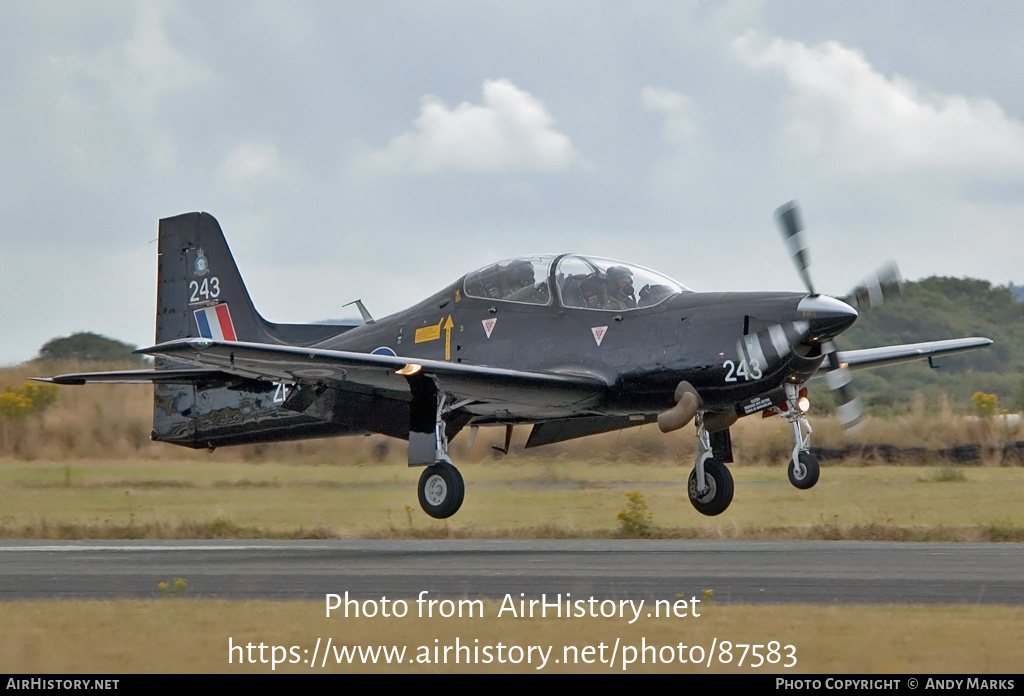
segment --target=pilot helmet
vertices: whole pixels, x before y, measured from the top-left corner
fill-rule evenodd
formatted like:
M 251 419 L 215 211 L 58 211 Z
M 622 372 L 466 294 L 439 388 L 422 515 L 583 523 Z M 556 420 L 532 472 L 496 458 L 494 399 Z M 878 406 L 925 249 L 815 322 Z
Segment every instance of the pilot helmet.
M 517 259 L 509 264 L 508 269 L 509 277 L 523 286 L 535 284 L 535 276 L 533 266 L 527 259 Z
M 623 278 L 627 278 L 632 279 L 632 274 L 631 270 L 624 266 L 611 266 L 606 270 L 606 275 L 609 280 L 617 280 Z
M 632 283 L 632 271 L 628 268 L 624 266 L 611 266 L 605 272 L 609 289 L 622 295 L 627 297 L 633 295 L 634 289 Z

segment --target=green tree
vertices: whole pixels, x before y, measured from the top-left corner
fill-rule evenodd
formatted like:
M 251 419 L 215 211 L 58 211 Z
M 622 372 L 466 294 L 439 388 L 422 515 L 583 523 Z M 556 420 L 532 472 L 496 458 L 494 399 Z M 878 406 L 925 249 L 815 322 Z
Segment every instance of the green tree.
M 972 336 L 986 336 L 994 341 L 992 347 L 964 354 L 938 357 L 932 362 L 942 369 L 931 369 L 926 361 L 856 372 L 854 390 L 869 407 L 907 408 L 915 393 L 921 393 L 929 404 L 935 404 L 940 393 L 949 394 L 960 407 L 973 410 L 972 395 L 979 391 L 995 395 L 1004 403 L 1024 406 L 1024 389 L 1016 400 L 1014 392 L 1024 373 L 1024 303 L 1016 300 L 1009 287 L 992 285 L 989 281 L 966 278 L 931 277 L 906 283 L 903 300 L 872 308 L 862 307 L 855 325 L 835 340 L 840 351 L 844 350 Z
M 128 361 L 138 363 L 142 362 L 141 356 L 132 354 L 136 346 L 90 332 L 80 332 L 67 337 L 61 337 L 52 339 L 42 346 L 39 352 L 38 360 L 64 360 L 73 359 L 89 361 L 121 362 Z
M 1024 412 L 1024 376 L 1017 381 L 1017 385 L 1013 394 L 1013 406 L 1015 411 Z

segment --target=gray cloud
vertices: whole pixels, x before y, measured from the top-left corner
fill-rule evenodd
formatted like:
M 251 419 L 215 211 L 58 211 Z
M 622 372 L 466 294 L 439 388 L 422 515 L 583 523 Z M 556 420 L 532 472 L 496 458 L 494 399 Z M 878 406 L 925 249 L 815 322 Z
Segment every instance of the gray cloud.
M 876 71 L 862 52 L 831 41 L 811 48 L 800 42 L 776 38 L 769 41 L 748 33 L 733 42 L 734 50 L 747 65 L 756 70 L 777 72 L 786 79 L 791 90 L 784 103 L 786 136 L 788 144 L 828 164 L 862 176 L 885 174 L 907 175 L 942 169 L 972 179 L 980 174 L 1020 176 L 1024 173 L 1024 124 L 1008 117 L 1002 108 L 992 100 L 956 94 L 940 94 L 899 75 L 885 76 Z
M 394 137 L 385 149 L 368 156 L 369 165 L 382 170 L 423 174 L 446 171 L 500 172 L 530 170 L 543 172 L 565 169 L 579 159 L 568 137 L 556 130 L 555 121 L 542 102 L 507 79 L 488 79 L 483 82 L 482 104 L 461 103 L 450 110 L 434 96 L 423 97 L 420 114 L 415 120 L 413 130 Z
M 361 296 L 377 317 L 399 309 L 493 259 L 528 253 L 573 250 L 632 261 L 664 272 L 697 289 L 795 289 L 799 286 L 771 221 L 771 210 L 792 197 L 803 201 L 819 286 L 843 293 L 878 263 L 895 256 L 909 278 L 936 273 L 1021 281 L 1016 261 L 1024 250 L 1021 158 L 1024 101 L 1015 69 L 1024 55 L 1018 33 L 1024 10 L 1013 4 L 912 3 L 696 2 L 469 2 L 384 0 L 375 3 L 203 2 L 83 3 L 10 1 L 0 9 L 0 254 L 6 265 L 0 280 L 0 364 L 28 359 L 48 338 L 88 329 L 140 344 L 152 341 L 157 219 L 202 209 L 219 217 L 259 310 L 274 321 L 309 321 L 339 316 L 341 304 Z

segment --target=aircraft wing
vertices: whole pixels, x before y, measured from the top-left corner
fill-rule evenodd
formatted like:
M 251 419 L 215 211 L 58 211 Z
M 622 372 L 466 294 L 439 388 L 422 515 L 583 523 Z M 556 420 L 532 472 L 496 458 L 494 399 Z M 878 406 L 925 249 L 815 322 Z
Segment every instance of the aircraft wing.
M 166 342 L 137 352 L 168 358 L 201 366 L 212 375 L 223 374 L 288 383 L 327 383 L 338 389 L 375 389 L 409 393 L 408 381 L 396 371 L 418 364 L 422 373 L 435 379 L 441 389 L 460 398 L 479 401 L 556 406 L 576 404 L 601 394 L 609 385 L 602 377 L 592 373 L 532 372 L 406 357 L 245 342 L 221 341 L 199 338 L 188 338 Z
M 918 360 L 970 351 L 986 347 L 993 343 L 991 339 L 978 337 L 934 341 L 912 344 L 906 344 L 838 352 L 838 361 L 851 369 L 864 369 L 880 367 Z M 820 371 L 814 376 L 820 376 L 824 373 Z

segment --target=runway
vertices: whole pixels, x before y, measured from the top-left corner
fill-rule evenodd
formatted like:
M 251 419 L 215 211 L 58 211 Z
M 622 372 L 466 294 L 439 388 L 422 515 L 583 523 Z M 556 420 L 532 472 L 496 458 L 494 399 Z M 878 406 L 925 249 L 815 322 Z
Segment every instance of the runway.
M 241 599 L 318 599 L 331 592 L 361 598 L 410 598 L 426 590 L 433 597 L 494 597 L 569 593 L 576 598 L 649 598 L 702 597 L 708 589 L 720 603 L 912 604 L 1024 604 L 1024 544 L 808 542 L 484 540 L 318 541 L 117 541 L 69 542 L 5 541 L 0 544 L 0 600 L 158 598 L 158 583 L 181 577 L 187 581 L 186 597 Z

